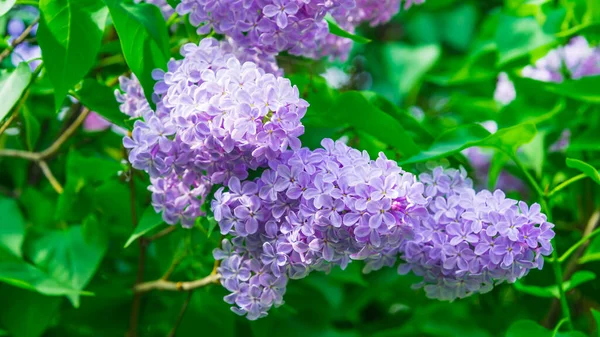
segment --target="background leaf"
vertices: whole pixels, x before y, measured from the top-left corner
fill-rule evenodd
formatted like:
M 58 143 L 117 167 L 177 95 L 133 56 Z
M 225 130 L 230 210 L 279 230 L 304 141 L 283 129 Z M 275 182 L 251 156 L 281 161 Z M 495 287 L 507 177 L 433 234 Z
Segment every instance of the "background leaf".
M 40 0 L 41 19 L 37 35 L 42 52 L 45 67 L 53 84 L 56 110 L 59 108 L 68 91 L 83 78 L 95 63 L 95 59 L 100 48 L 102 37 L 108 14 L 106 7 L 100 2 L 95 0 Z
M 0 91 L 0 121 L 6 116 L 22 95 L 29 83 L 31 78 L 31 72 L 29 67 L 26 62 L 21 62 L 13 71 L 2 71 L 0 74 L 0 87 L 5 88 L 10 88 L 10 90 L 4 90 Z
M 122 49 L 126 62 L 141 83 L 148 101 L 152 102 L 151 96 L 155 82 L 152 78 L 151 73 L 154 69 L 165 69 L 169 55 L 169 40 L 165 22 L 160 11 L 156 6 L 143 3 L 132 5 L 119 0 L 104 0 L 109 8 L 112 19 L 120 39 Z
M 127 248 L 132 243 L 139 238 L 145 234 L 158 227 L 164 223 L 161 214 L 156 212 L 152 206 L 149 206 L 144 212 L 139 222 L 134 231 L 128 239 L 123 248 Z
M 599 184 L 600 184 L 600 173 L 595 168 L 588 164 L 580 160 L 570 158 L 566 158 L 566 163 L 568 167 L 574 168 L 580 171 L 589 177 L 594 181 Z

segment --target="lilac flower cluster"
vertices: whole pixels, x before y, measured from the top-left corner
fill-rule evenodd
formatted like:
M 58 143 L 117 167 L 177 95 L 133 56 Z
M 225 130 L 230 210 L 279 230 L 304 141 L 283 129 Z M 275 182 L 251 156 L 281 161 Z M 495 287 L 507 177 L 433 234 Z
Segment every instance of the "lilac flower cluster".
M 12 52 L 11 59 L 12 64 L 15 66 L 22 62 L 29 62 L 30 70 L 34 71 L 41 62 L 41 56 L 42 56 L 40 47 L 36 44 L 31 43 L 27 41 L 24 41 L 16 46 Z M 23 20 L 15 17 L 8 20 L 7 31 L 9 38 L 8 43 L 12 43 L 16 39 L 26 30 L 27 26 Z M 36 16 L 40 14 L 37 8 L 30 6 L 24 6 L 18 10 L 29 12 Z M 30 37 L 35 37 L 37 32 L 38 24 L 35 24 L 29 34 Z
M 545 56 L 537 61 L 534 66 L 526 66 L 523 70 L 523 76 L 546 82 L 561 82 L 565 79 L 565 75 L 573 79 L 577 79 L 588 76 L 592 76 L 600 74 L 600 47 L 591 47 L 585 38 L 581 36 L 576 36 L 565 46 L 552 50 Z
M 327 14 L 331 14 L 340 26 L 352 33 L 358 25 L 367 22 L 373 26 L 389 21 L 393 15 L 397 13 L 400 7 L 400 0 L 228 0 L 215 1 L 199 0 L 183 0 L 177 7 L 177 12 L 182 15 L 189 14 L 191 24 L 198 27 L 198 34 L 207 34 L 212 30 L 233 39 L 238 46 L 254 49 L 260 49 L 264 54 L 273 56 L 282 51 L 286 51 L 293 55 L 317 58 L 325 56 L 347 58 L 352 44 L 351 40 L 329 34 L 328 24 L 324 19 Z M 413 3 L 421 3 L 425 0 L 406 0 L 405 9 Z
M 267 164 L 289 148 L 300 149 L 299 137 L 304 130 L 300 120 L 305 114 L 308 103 L 299 98 L 298 89 L 289 80 L 266 73 L 251 62 L 241 64 L 234 55 L 225 51 L 219 41 L 208 38 L 201 41 L 199 45 L 189 44 L 182 47 L 183 60 L 169 62 L 168 72 L 156 71 L 152 74 L 157 81 L 153 98 L 157 107 L 155 112 L 151 110 L 136 79 L 121 78 L 121 84 L 125 94 L 117 93 L 117 99 L 121 104 L 121 110 L 132 117 L 143 116 L 142 120 L 135 121 L 131 137 L 124 138 L 124 146 L 129 149 L 129 160 L 134 168 L 147 171 L 152 179 L 153 203 L 157 211 L 163 211 L 163 217 L 167 223 L 174 224 L 180 221 L 185 226 L 189 226 L 201 213 L 192 198 L 208 193 L 207 182 L 211 184 L 227 183 L 231 177 L 247 179 L 249 169 L 254 170 Z M 182 192 L 186 198 L 177 198 Z
M 222 234 L 233 235 L 232 241 L 224 240 L 222 249 L 215 251 L 215 258 L 223 260 L 219 270 L 222 276 L 222 284 L 232 293 L 224 299 L 234 306 L 232 310 L 251 319 L 263 317 L 271 306 L 281 304 L 288 278 L 302 278 L 313 270 L 328 271 L 334 266 L 345 268 L 351 260 L 366 260 L 365 272 L 395 265 L 399 250 L 403 248 L 414 226 L 419 224 L 419 218 L 428 216 L 424 206 L 428 201 L 423 196 L 424 188 L 412 174 L 402 171 L 394 161 L 389 160 L 382 154 L 373 162 L 367 154 L 351 148 L 340 141 L 326 139 L 322 141 L 323 148 L 312 151 L 305 148 L 283 153 L 279 159 L 270 161 L 269 168 L 253 181 L 240 182 L 237 178 L 230 178 L 227 191 L 222 188 L 218 190 L 211 205 Z
M 401 257 L 407 262 L 399 267 L 400 274 L 412 271 L 424 279 L 417 287 L 424 287 L 428 297 L 451 301 L 457 298 L 463 298 L 474 293 L 484 293 L 491 290 L 493 285 L 506 281 L 511 283 L 527 274 L 533 268 L 542 268 L 545 256 L 552 252 L 551 240 L 554 236 L 553 225 L 547 222 L 546 216 L 540 212 L 540 204 L 534 204 L 530 207 L 525 203 L 507 198 L 500 189 L 492 193 L 486 190 L 476 193 L 472 188 L 472 182 L 467 178 L 464 170 L 446 169 L 438 167 L 431 173 L 420 174 L 420 179 L 425 185 L 425 194 L 430 200 L 427 206 L 430 215 L 414 231 L 414 239 L 406 244 Z

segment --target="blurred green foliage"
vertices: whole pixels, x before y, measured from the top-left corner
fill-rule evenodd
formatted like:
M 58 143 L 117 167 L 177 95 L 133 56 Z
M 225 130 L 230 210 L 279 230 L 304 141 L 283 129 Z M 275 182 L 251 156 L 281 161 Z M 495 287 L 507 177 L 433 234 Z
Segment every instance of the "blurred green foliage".
M 560 255 L 579 241 L 598 220 L 600 149 L 600 76 L 554 84 L 522 78 L 518 71 L 576 35 L 584 35 L 593 46 L 600 42 L 600 2 L 596 0 L 428 0 L 424 5 L 399 13 L 392 22 L 378 28 L 363 27 L 355 38 L 358 42 L 348 62 L 308 61 L 283 55 L 278 59 L 311 107 L 303 121 L 307 130 L 301 141 L 314 149 L 323 137 L 348 137 L 349 144 L 375 156 L 381 151 L 400 162 L 407 171 L 421 172 L 433 162 L 473 169 L 461 151 L 472 146 L 490 147 L 494 153 L 489 182 L 492 187 L 503 168 L 524 182 L 529 189 L 511 194 L 531 202 L 569 179 L 583 174 L 571 185 L 558 189 L 550 201 L 558 231 L 555 246 Z M 200 218 L 192 229 L 177 228 L 156 240 L 148 239 L 167 228 L 149 206 L 148 176 L 127 166 L 120 135 L 109 130 L 98 132 L 78 130 L 45 160 L 64 191 L 57 193 L 35 161 L 0 155 L 0 336 L 27 337 L 50 336 L 124 336 L 129 329 L 133 296 L 132 287 L 141 264 L 143 280 L 156 280 L 169 271 L 169 280 L 184 281 L 202 278 L 213 270 L 212 251 L 221 241 L 213 218 Z M 329 275 L 317 274 L 289 284 L 284 306 L 272 310 L 267 318 L 252 322 L 234 315 L 222 298 L 227 292 L 216 284 L 187 293 L 153 291 L 140 297 L 139 336 L 166 336 L 178 324 L 177 336 L 311 336 L 334 337 L 375 336 L 509 337 L 598 335 L 600 288 L 595 278 L 600 271 L 600 236 L 573 252 L 563 265 L 568 276 L 563 285 L 577 332 L 558 332 L 561 326 L 558 290 L 550 264 L 514 285 L 503 284 L 490 293 L 448 303 L 427 299 L 422 291 L 410 288 L 416 280 L 390 269 L 362 275 L 360 263 L 352 263 L 346 271 L 335 270 Z M 10 131 L 0 135 L 0 148 L 39 152 L 49 147 L 77 117 L 80 106 L 67 99 L 67 93 L 118 126 L 132 128 L 120 112 L 112 94 L 118 76 L 131 71 L 139 77 L 148 97 L 152 91 L 151 69 L 162 68 L 184 43 L 201 39 L 185 20 L 171 20 L 168 28 L 157 7 L 116 0 L 41 0 L 38 5 L 42 11 L 38 41 L 43 51 L 44 66 L 32 77 L 24 63 L 15 68 L 6 58 L 0 76 L 0 120 L 8 118 L 20 106 Z M 504 107 L 493 100 L 498 73 L 507 72 L 515 84 L 518 98 Z M 339 67 L 351 75 L 351 84 L 338 89 L 329 86 L 321 74 L 329 67 Z M 563 152 L 547 151 L 565 129 L 572 130 L 570 146 Z M 0 33 L 5 34 L 4 27 L 14 1 L 0 1 Z M 493 135 L 478 123 L 494 120 L 501 129 Z M 541 192 L 531 185 L 531 179 L 539 183 Z M 423 115 L 413 113 L 419 106 Z M 189 299 L 184 315 L 179 315 Z M 29 24 L 36 18 L 24 17 Z

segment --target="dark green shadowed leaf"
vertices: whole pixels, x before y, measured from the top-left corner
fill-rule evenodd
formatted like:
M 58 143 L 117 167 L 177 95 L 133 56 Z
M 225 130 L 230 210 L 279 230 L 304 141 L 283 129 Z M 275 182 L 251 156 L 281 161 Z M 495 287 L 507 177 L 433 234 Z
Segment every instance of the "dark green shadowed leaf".
M 93 79 L 85 79 L 82 83 L 81 88 L 76 93 L 80 101 L 87 107 L 96 112 L 114 124 L 124 128 L 128 128 L 124 121 L 129 117 L 120 111 L 118 102 L 116 100 L 113 90 Z
M 346 31 L 337 25 L 335 21 L 332 17 L 328 15 L 326 18 L 329 28 L 329 32 L 334 35 L 341 37 L 350 39 L 354 41 L 355 42 L 363 44 L 366 43 L 370 43 L 368 42 L 372 41 L 364 37 L 357 35 L 351 33 Z
M 41 0 L 39 5 L 41 13 L 40 23 L 37 35 L 42 52 L 43 60 L 54 89 L 56 111 L 61 106 L 62 102 L 69 90 L 82 79 L 93 66 L 100 47 L 103 33 L 107 19 L 108 12 L 106 8 L 101 2 L 94 0 Z
M 22 113 L 23 119 L 25 123 L 26 139 L 26 145 L 29 150 L 34 150 L 40 135 L 41 129 L 40 123 L 36 117 L 32 112 L 27 105 L 23 105 L 22 109 Z
M 367 99 L 361 92 L 355 91 L 349 91 L 340 95 L 331 110 L 331 114 L 339 114 L 339 118 L 343 119 L 347 123 L 356 129 L 361 130 L 369 134 L 399 151 L 403 156 L 408 157 L 420 152 L 420 149 L 404 129 L 400 122 L 371 103 Z
M 0 284 L 0 297 L 3 301 L 3 305 L 0 308 L 0 324 L 4 327 L 15 337 L 40 337 L 56 317 L 58 313 L 62 298 L 45 296 L 34 292 Z
M 595 182 L 599 184 L 600 184 L 600 174 L 597 169 L 596 169 L 590 165 L 580 160 L 568 158 L 567 157 L 566 162 L 567 166 L 578 170 L 582 172 L 590 178 Z
M 163 17 L 158 7 L 147 3 L 127 4 L 120 0 L 104 0 L 109 8 L 112 19 L 120 39 L 123 53 L 127 64 L 140 81 L 148 101 L 152 102 L 151 98 L 155 81 L 152 79 L 151 72 L 157 68 L 166 69 L 169 53 L 169 41 L 167 28 Z
M 126 248 L 132 243 L 139 238 L 145 234 L 163 224 L 164 222 L 160 213 L 157 213 L 152 206 L 149 206 L 144 212 L 138 224 L 133 233 L 129 238 L 123 247 Z
M 103 231 L 94 218 L 88 218 L 82 226 L 72 226 L 65 230 L 55 230 L 36 237 L 26 245 L 26 254 L 35 265 L 44 270 L 55 279 L 77 290 L 83 290 L 91 279 L 99 265 L 108 247 L 108 242 Z M 79 307 L 79 294 L 74 294 L 66 295 L 75 307 Z
M 6 116 L 19 99 L 27 87 L 31 79 L 31 70 L 26 62 L 21 62 L 16 69 L 9 71 L 2 71 L 0 74 L 0 88 L 10 88 L 10 90 L 0 90 L 0 122 Z

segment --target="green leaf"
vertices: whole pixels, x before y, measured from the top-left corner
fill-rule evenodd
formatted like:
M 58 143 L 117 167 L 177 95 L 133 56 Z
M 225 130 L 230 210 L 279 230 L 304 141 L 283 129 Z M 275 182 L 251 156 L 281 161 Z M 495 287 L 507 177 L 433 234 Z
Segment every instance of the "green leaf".
M 108 12 L 106 8 L 101 2 L 94 0 L 41 0 L 39 5 L 41 13 L 40 23 L 37 35 L 38 41 L 42 51 L 42 56 L 46 70 L 54 87 L 55 107 L 57 111 L 69 90 L 82 79 L 95 63 L 97 55 L 101 45 L 102 37 L 107 19 Z
M 467 148 L 475 146 L 492 147 L 499 149 L 510 155 L 514 155 L 518 147 L 531 141 L 535 135 L 536 129 L 534 124 L 526 123 L 498 130 L 495 134 L 491 134 L 482 126 L 478 124 L 470 124 L 457 127 L 443 133 L 437 138 L 429 149 L 400 163 L 401 165 L 427 161 L 446 157 L 459 152 Z
M 2 222 L 0 226 L 0 249 L 4 248 L 13 255 L 20 257 L 22 256 L 21 247 L 24 239 L 25 229 L 25 223 L 16 201 L 12 199 L 0 198 L 0 213 L 2 216 Z
M 7 13 L 14 5 L 16 1 L 17 0 L 0 0 L 0 17 Z
M 393 147 L 403 155 L 409 157 L 420 152 L 420 148 L 415 144 L 411 137 L 397 120 L 374 105 L 370 103 L 362 92 L 354 91 L 347 91 L 339 96 L 336 102 L 331 109 L 330 114 L 339 114 L 338 118 L 343 118 L 345 122 L 358 130 L 362 130 L 383 142 Z
M 128 128 L 124 121 L 129 117 L 120 111 L 118 102 L 115 100 L 114 91 L 110 88 L 93 79 L 88 78 L 83 81 L 80 89 L 76 93 L 78 98 L 85 106 L 99 114 L 112 123 L 124 128 Z
M 393 97 L 407 95 L 417 84 L 426 73 L 437 62 L 441 55 L 441 48 L 437 45 L 410 46 L 402 43 L 387 43 L 383 49 L 383 60 L 386 65 L 387 75 L 391 84 L 390 88 L 385 90 L 394 90 Z
M 358 43 L 363 44 L 371 42 L 371 40 L 361 36 L 357 35 L 351 33 L 346 31 L 337 25 L 334 19 L 328 14 L 328 16 L 326 16 L 326 21 L 328 24 L 330 33 L 337 36 L 350 39 Z
M 552 337 L 552 331 L 548 330 L 537 323 L 533 321 L 527 320 L 519 321 L 512 324 L 509 328 L 506 334 L 506 337 L 533 337 L 531 336 L 540 337 Z
M 519 281 L 514 283 L 515 289 L 528 294 L 539 297 L 553 298 L 560 298 L 560 294 L 556 285 L 544 287 L 530 285 L 526 285 Z M 573 289 L 582 284 L 596 279 L 596 275 L 592 272 L 583 270 L 585 271 L 578 271 L 573 274 L 569 280 L 563 282 L 562 286 L 564 291 L 566 292 Z
M 57 297 L 49 297 L 30 291 L 12 287 L 5 285 L 0 285 L 0 296 L 3 300 L 3 304 L 0 308 L 0 322 L 10 333 L 14 337 L 40 337 L 50 325 L 55 317 L 58 313 L 62 299 Z
M 575 159 L 567 158 L 566 163 L 568 167 L 576 169 L 580 171 L 597 183 L 600 184 L 600 174 L 597 169 L 596 169 L 592 166 L 580 160 Z
M 77 290 L 83 290 L 91 279 L 98 267 L 108 247 L 108 242 L 94 218 L 90 218 L 81 226 L 72 226 L 65 230 L 56 230 L 47 232 L 31 241 L 26 246 L 26 254 L 36 266 L 44 270 L 55 279 Z M 67 296 L 75 308 L 79 306 L 79 294 L 68 294 Z
M 597 327 L 600 327 L 600 311 L 597 310 L 593 308 L 591 308 L 591 312 L 594 319 Z M 600 329 L 597 328 L 597 336 L 600 337 Z
M 147 3 L 131 4 L 124 3 L 120 0 L 104 0 L 108 6 L 115 27 L 119 36 L 125 59 L 130 68 L 140 81 L 148 101 L 152 102 L 153 87 L 155 82 L 150 75 L 155 68 L 166 69 L 169 53 L 169 44 L 168 31 L 163 17 L 158 7 Z
M 54 279 L 40 269 L 20 259 L 11 259 L 3 257 L 0 249 L 0 281 L 14 286 L 38 292 L 42 294 L 51 296 L 74 295 L 78 294 L 85 295 L 90 293 L 78 291 Z
M 555 83 L 545 84 L 544 88 L 548 91 L 553 93 L 575 99 L 580 101 L 597 104 L 600 103 L 600 92 L 597 90 L 600 86 L 600 76 L 591 76 L 573 80 L 566 80 L 560 83 Z
M 149 206 L 144 212 L 140 220 L 133 233 L 129 238 L 123 247 L 126 248 L 132 243 L 139 238 L 145 234 L 163 224 L 164 222 L 160 213 L 157 213 L 152 206 Z
M 31 111 L 25 103 L 22 108 L 22 113 L 25 124 L 26 145 L 29 150 L 32 151 L 35 149 L 35 146 L 40 136 L 41 128 L 40 124 L 37 118 L 33 115 Z
M 4 71 L 0 72 L 0 88 L 10 88 L 10 90 L 0 90 L 0 122 L 7 115 L 22 95 L 31 80 L 31 70 L 26 62 L 21 62 L 13 71 Z
M 499 20 L 496 36 L 496 40 L 499 56 L 498 65 L 503 65 L 518 58 L 522 57 L 541 47 L 554 43 L 556 39 L 552 34 L 545 32 L 541 25 L 537 21 L 534 17 L 518 17 L 501 14 Z
M 181 1 L 182 0 L 167 0 L 167 2 L 172 8 L 176 8 L 177 6 Z

